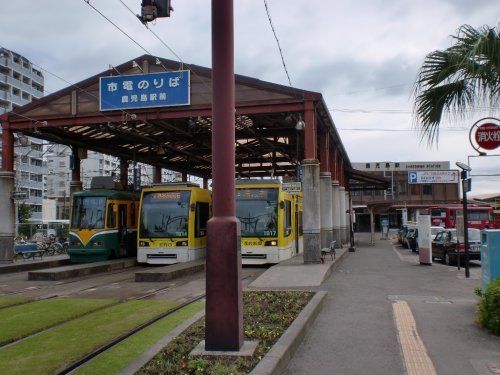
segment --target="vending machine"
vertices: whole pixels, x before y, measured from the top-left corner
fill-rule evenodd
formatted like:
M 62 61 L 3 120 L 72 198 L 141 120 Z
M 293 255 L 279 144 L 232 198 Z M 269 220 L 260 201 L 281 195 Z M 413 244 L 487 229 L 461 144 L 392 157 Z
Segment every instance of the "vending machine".
M 500 278 L 500 229 L 494 230 L 483 230 L 481 233 L 481 255 L 482 277 L 482 286 L 484 290 L 488 284 L 496 278 Z

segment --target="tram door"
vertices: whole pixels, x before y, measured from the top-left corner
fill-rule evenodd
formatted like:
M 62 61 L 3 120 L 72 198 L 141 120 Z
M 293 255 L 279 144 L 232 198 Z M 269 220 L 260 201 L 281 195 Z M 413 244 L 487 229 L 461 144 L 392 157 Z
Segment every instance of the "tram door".
M 120 256 L 125 256 L 127 251 L 126 237 L 127 231 L 127 205 L 125 204 L 120 204 L 118 207 L 118 218 L 119 238 Z

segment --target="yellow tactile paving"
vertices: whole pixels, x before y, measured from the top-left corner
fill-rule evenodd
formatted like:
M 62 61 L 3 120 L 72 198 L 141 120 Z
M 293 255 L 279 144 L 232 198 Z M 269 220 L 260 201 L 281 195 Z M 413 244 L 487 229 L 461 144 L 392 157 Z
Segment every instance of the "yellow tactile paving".
M 396 326 L 398 332 L 399 340 L 402 349 L 404 360 L 408 375 L 436 375 L 436 371 L 424 345 L 417 332 L 416 323 L 410 308 L 406 301 L 398 300 L 393 302 L 393 309 Z

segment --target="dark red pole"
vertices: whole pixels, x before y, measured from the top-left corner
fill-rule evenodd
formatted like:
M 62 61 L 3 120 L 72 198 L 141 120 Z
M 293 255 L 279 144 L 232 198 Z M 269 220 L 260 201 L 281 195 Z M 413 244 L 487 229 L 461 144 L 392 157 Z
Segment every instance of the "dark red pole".
M 7 172 L 13 172 L 14 168 L 14 137 L 12 132 L 7 121 L 3 121 L 2 124 L 2 171 Z
M 236 351 L 240 349 L 243 343 L 243 327 L 240 238 L 240 224 L 235 215 L 235 122 L 234 77 L 233 0 L 212 0 L 212 142 L 213 216 L 208 223 L 206 267 L 206 309 L 205 350 Z

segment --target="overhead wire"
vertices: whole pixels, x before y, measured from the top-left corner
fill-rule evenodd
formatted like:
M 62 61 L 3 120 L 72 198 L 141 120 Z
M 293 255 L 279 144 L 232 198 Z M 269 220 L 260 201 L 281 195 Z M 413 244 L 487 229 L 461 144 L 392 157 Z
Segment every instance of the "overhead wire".
M 269 23 L 271 28 L 278 47 L 279 52 L 284 70 L 288 80 L 290 86 L 292 87 L 292 83 L 291 80 L 286 64 L 282 48 L 281 47 L 272 19 L 267 1 L 268 0 L 263 0 L 265 8 Z
M 91 4 L 90 0 L 82 0 L 86 3 L 99 14 L 110 23 L 123 34 L 135 44 L 149 55 L 156 57 L 148 50 L 144 47 L 114 22 L 109 18 L 105 15 L 98 9 Z M 166 70 L 164 71 L 169 71 L 163 64 L 160 60 L 160 65 Z
M 181 71 L 185 65 L 189 71 L 195 75 L 206 88 L 211 92 L 211 87 L 208 86 L 203 78 L 194 71 L 190 64 L 187 64 L 172 47 L 168 45 L 165 41 L 146 24 L 141 22 L 141 23 L 154 37 L 174 55 L 181 64 Z M 140 22 L 136 15 L 133 11 L 123 0 L 119 0 L 122 5 Z

